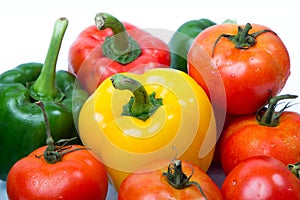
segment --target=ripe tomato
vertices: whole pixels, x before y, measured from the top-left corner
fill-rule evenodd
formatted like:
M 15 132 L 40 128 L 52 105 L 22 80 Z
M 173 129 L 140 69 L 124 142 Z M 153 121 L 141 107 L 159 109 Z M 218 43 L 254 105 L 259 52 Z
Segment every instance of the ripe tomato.
M 288 52 L 284 44 L 277 34 L 273 32 L 267 27 L 256 24 L 241 26 L 234 24 L 219 24 L 210 27 L 201 32 L 195 39 L 188 54 L 188 73 L 204 88 L 208 95 L 221 95 L 225 87 L 226 98 L 226 102 L 221 98 L 215 97 L 220 100 L 216 102 L 218 106 L 225 109 L 227 106 L 227 111 L 232 114 L 247 114 L 254 113 L 257 109 L 265 104 L 270 96 L 275 96 L 282 90 L 290 74 L 290 60 Z M 231 41 L 236 40 L 244 42 L 249 46 L 245 47 L 240 44 L 239 45 L 243 47 L 236 48 L 236 42 Z M 210 58 L 210 64 L 206 61 L 204 61 Z M 256 35 L 259 31 L 263 31 L 262 33 Z M 218 85 L 219 80 L 223 83 Z M 250 44 L 246 43 L 251 40 Z
M 247 158 L 258 155 L 266 155 L 274 157 L 286 164 L 294 163 L 300 160 L 300 114 L 293 112 L 284 111 L 280 117 L 280 121 L 278 125 L 274 127 L 264 126 L 258 124 L 255 115 L 250 115 L 237 118 L 223 131 L 220 143 L 220 157 L 223 170 L 225 174 L 228 174 L 238 163 Z
M 11 169 L 8 175 L 7 182 L 7 193 L 10 200 L 28 199 L 33 200 L 38 200 L 42 199 L 47 200 L 61 199 L 72 200 L 80 199 L 103 200 L 106 196 L 108 188 L 108 178 L 103 164 L 96 159 L 88 150 L 78 150 L 65 154 L 62 158 L 62 160 L 54 164 L 47 163 L 43 157 L 35 157 L 43 154 L 46 147 L 44 146 L 34 151 L 30 154 L 17 162 Z M 76 145 L 72 145 L 69 150 L 77 148 L 82 148 L 82 146 Z
M 293 174 L 292 174 L 284 164 L 278 160 L 274 158 L 266 156 L 258 156 L 256 157 L 252 157 L 242 162 L 235 167 L 228 175 L 225 179 L 221 187 L 221 191 L 225 200 L 229 199 L 240 200 L 284 200 L 288 199 L 293 200 L 300 200 L 300 180 Z
M 179 171 L 183 172 L 188 178 L 192 173 L 192 175 L 189 181 L 197 182 L 200 186 L 205 197 L 202 194 L 199 188 L 195 185 L 191 185 L 182 189 L 177 189 L 168 182 L 167 177 L 162 173 L 168 172 L 168 164 L 166 163 L 163 165 L 159 164 L 159 166 L 165 166 L 164 168 L 160 169 L 149 170 L 134 172 L 130 174 L 125 178 L 120 187 L 118 195 L 118 200 L 128 200 L 135 199 L 133 200 L 146 199 L 191 199 L 195 200 L 202 199 L 208 199 L 221 200 L 222 196 L 220 190 L 207 174 L 194 164 L 189 162 L 183 161 L 179 163 L 181 161 L 177 160 L 172 164 L 174 165 L 169 165 L 171 171 L 180 174 Z

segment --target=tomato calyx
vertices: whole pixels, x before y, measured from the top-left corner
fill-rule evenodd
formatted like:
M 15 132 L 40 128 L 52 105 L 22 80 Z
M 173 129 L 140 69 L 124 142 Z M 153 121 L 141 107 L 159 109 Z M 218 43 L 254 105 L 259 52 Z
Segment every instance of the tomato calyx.
M 95 16 L 95 20 L 96 26 L 99 30 L 103 30 L 110 27 L 114 34 L 114 36 L 108 37 L 107 36 L 102 46 L 103 53 L 105 56 L 110 58 L 122 64 L 127 64 L 135 60 L 141 54 L 141 50 L 139 44 L 131 37 L 127 34 L 126 29 L 122 23 L 117 19 L 111 15 L 106 13 L 99 13 Z
M 278 35 L 276 33 L 270 30 L 263 30 L 255 32 L 251 34 L 249 34 L 249 32 L 252 28 L 251 24 L 249 23 L 247 23 L 243 29 L 241 26 L 238 26 L 238 31 L 236 35 L 222 34 L 217 38 L 213 46 L 212 52 L 212 56 L 213 58 L 215 48 L 217 44 L 222 37 L 224 37 L 228 39 L 235 44 L 235 48 L 242 49 L 248 49 L 256 44 L 256 37 L 263 33 L 270 32 L 276 34 L 274 35 Z
M 269 99 L 267 107 L 264 106 L 257 111 L 256 115 L 256 119 L 259 124 L 263 126 L 276 127 L 279 123 L 279 119 L 284 110 L 290 107 L 290 102 L 285 105 L 279 112 L 276 112 L 275 109 L 278 104 L 279 101 L 286 99 L 294 99 L 298 97 L 299 96 L 295 95 L 285 94 L 286 95 L 281 95 L 273 97 Z
M 50 127 L 48 118 L 45 111 L 44 104 L 40 101 L 36 102 L 36 104 L 41 108 L 45 122 L 46 126 L 46 135 L 47 133 L 46 143 L 47 147 L 42 155 L 34 155 L 38 158 L 44 156 L 45 161 L 50 164 L 54 164 L 62 160 L 63 156 L 66 154 L 74 151 L 88 149 L 86 148 L 76 148 L 69 150 L 67 150 L 71 148 L 71 146 L 66 146 L 69 142 L 75 139 L 76 139 L 76 137 L 69 139 L 62 139 L 56 142 L 54 142 L 54 140 L 52 136 L 51 135 Z
M 142 84 L 136 80 L 124 75 L 120 74 L 116 74 L 111 77 L 112 86 L 113 85 L 116 89 L 123 90 L 128 90 L 132 92 L 134 96 L 130 98 L 129 102 L 125 105 L 123 107 L 123 111 L 122 115 L 127 116 L 131 116 L 142 120 L 145 121 L 162 105 L 162 99 L 160 98 L 155 98 L 155 92 L 149 95 L 148 94 L 146 90 Z
M 169 184 L 173 187 L 177 189 L 183 189 L 188 187 L 192 185 L 194 185 L 197 187 L 204 198 L 207 199 L 207 198 L 202 189 L 199 183 L 194 181 L 190 181 L 191 178 L 194 172 L 194 170 L 192 167 L 192 172 L 189 177 L 183 172 L 182 168 L 182 164 L 181 160 L 175 160 L 168 166 L 168 170 L 167 172 L 163 172 L 163 176 L 165 176 L 166 177 Z
M 287 166 L 290 171 L 299 179 L 300 179 L 300 162 L 298 162 L 294 164 L 288 164 L 288 166 Z

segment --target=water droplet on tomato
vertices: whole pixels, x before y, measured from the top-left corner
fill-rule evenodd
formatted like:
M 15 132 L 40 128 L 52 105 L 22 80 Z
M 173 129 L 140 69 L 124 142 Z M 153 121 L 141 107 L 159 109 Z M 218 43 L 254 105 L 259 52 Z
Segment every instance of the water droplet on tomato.
M 273 143 L 271 145 L 272 148 L 276 147 L 276 145 L 277 144 Z
M 38 185 L 38 181 L 34 180 L 32 181 L 32 185 Z
M 235 186 L 237 183 L 237 181 L 235 180 L 232 181 L 232 186 Z
M 262 68 L 257 68 L 256 67 L 255 72 L 259 72 L 261 69 Z

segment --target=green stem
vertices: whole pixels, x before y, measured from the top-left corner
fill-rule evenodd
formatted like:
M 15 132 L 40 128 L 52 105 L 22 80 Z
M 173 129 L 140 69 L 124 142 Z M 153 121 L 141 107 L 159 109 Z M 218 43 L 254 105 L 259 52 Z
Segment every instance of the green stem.
M 280 116 L 286 108 L 290 107 L 289 103 L 284 106 L 279 112 L 276 112 L 275 109 L 278 104 L 279 101 L 286 99 L 294 99 L 298 97 L 297 95 L 293 95 L 288 94 L 284 95 L 276 96 L 270 99 L 268 103 L 268 107 L 263 107 L 258 110 L 256 116 L 256 118 L 259 124 L 263 126 L 275 127 L 276 126 L 279 124 L 279 120 Z
M 222 34 L 218 37 L 213 46 L 212 53 L 212 57 L 214 54 L 215 48 L 217 44 L 222 37 L 224 37 L 228 39 L 235 44 L 235 48 L 242 49 L 248 49 L 256 44 L 256 37 L 263 33 L 268 32 L 270 32 L 276 35 L 276 33 L 270 30 L 263 30 L 255 32 L 251 34 L 249 34 L 249 32 L 252 28 L 251 24 L 249 23 L 247 23 L 244 28 L 244 30 L 242 27 L 238 26 L 238 31 L 236 35 Z
M 61 46 L 62 40 L 68 25 L 68 20 L 65 18 L 59 18 L 55 23 L 50 45 L 48 49 L 47 55 L 41 73 L 30 89 L 31 96 L 36 100 L 55 100 L 59 101 L 63 98 L 64 94 L 60 91 L 58 87 L 56 87 L 56 67 L 58 56 Z
M 288 164 L 288 168 L 299 180 L 300 178 L 300 162 L 298 162 L 294 164 Z
M 115 36 L 114 41 L 115 39 L 115 43 L 113 44 L 115 49 L 121 52 L 126 50 L 129 48 L 128 35 L 124 26 L 118 19 L 109 14 L 105 13 L 98 13 L 95 18 L 95 22 L 97 27 L 99 30 L 103 30 L 107 28 L 111 28 Z
M 77 138 L 66 139 L 62 139 L 55 143 L 53 138 L 51 134 L 50 126 L 49 122 L 44 105 L 44 103 L 40 101 L 39 101 L 35 103 L 41 108 L 45 123 L 46 127 L 46 143 L 47 147 L 43 155 L 36 156 L 37 158 L 41 158 L 39 157 L 44 156 L 45 161 L 50 164 L 54 164 L 61 161 L 64 155 L 66 154 L 74 151 L 88 149 L 84 147 L 82 148 L 76 148 L 68 150 L 72 146 L 65 146 L 67 143 L 71 141 L 76 139 Z
M 111 77 L 111 79 L 112 83 L 115 88 L 121 90 L 127 90 L 131 91 L 134 95 L 126 105 L 124 105 L 122 115 L 135 117 L 142 120 L 146 120 L 156 111 L 158 107 L 162 105 L 162 99 L 158 98 L 155 98 L 155 93 L 153 93 L 149 95 L 141 83 L 127 76 L 125 76 L 121 74 L 116 74 Z
M 96 26 L 99 30 L 103 30 L 107 28 L 110 28 L 113 32 L 114 36 L 108 37 L 107 36 L 102 46 L 103 53 L 105 56 L 110 58 L 122 64 L 127 64 L 137 59 L 141 52 L 139 44 L 132 38 L 129 36 L 124 26 L 118 19 L 111 15 L 106 13 L 98 13 L 95 17 L 95 22 Z
M 199 190 L 202 195 L 205 199 L 208 199 L 204 193 L 199 183 L 194 181 L 190 181 L 191 178 L 194 172 L 192 167 L 192 172 L 190 176 L 188 178 L 187 176 L 183 171 L 182 167 L 182 163 L 181 160 L 174 160 L 168 167 L 168 171 L 163 173 L 164 174 L 162 175 L 166 177 L 169 184 L 173 187 L 177 189 L 184 189 L 192 185 L 195 185 Z

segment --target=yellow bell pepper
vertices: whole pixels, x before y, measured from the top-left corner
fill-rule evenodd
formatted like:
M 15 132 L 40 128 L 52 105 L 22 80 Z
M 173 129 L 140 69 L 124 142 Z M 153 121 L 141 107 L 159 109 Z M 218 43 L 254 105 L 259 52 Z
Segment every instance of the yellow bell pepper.
M 158 160 L 171 160 L 175 158 L 191 161 L 199 166 L 205 171 L 207 171 L 212 161 L 217 136 L 215 116 L 209 100 L 206 94 L 200 86 L 187 74 L 178 70 L 161 68 L 150 70 L 141 75 L 129 73 L 116 74 L 105 80 L 89 98 L 84 104 L 79 115 L 78 128 L 81 139 L 85 146 L 89 147 L 92 151 L 106 166 L 112 181 L 117 191 L 122 181 L 129 173 Z

